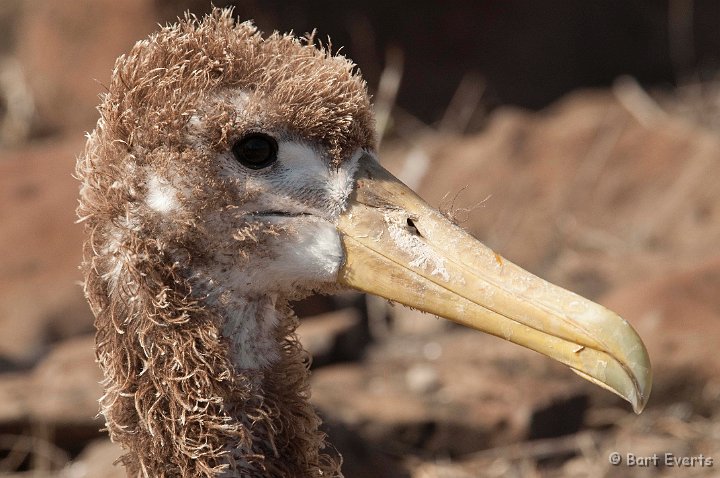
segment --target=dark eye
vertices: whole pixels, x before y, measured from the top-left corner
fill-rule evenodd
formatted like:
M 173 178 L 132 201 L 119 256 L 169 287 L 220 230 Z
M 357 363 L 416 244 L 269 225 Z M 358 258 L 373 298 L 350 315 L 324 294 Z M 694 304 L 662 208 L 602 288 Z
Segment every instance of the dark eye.
M 252 169 L 261 169 L 271 165 L 277 159 L 278 145 L 274 138 L 262 133 L 253 133 L 242 138 L 233 145 L 232 151 L 236 159 L 245 166 Z

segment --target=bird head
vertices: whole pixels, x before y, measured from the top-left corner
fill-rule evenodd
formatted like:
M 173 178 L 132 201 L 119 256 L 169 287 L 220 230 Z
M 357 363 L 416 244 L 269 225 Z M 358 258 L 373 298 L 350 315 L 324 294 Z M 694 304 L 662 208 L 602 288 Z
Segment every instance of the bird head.
M 437 315 L 527 347 L 562 362 L 587 379 L 627 399 L 639 412 L 647 401 L 651 384 L 650 362 L 642 341 L 626 321 L 603 307 L 530 274 L 488 248 L 429 205 L 380 165 L 375 147 L 373 116 L 364 81 L 349 60 L 290 36 L 274 34 L 264 39 L 250 23 L 234 24 L 228 12 L 215 12 L 209 20 L 181 22 L 142 42 L 119 61 L 101 111 L 102 118 L 88 145 L 86 169 L 96 171 L 83 189 L 84 204 L 104 204 L 106 221 L 99 231 L 104 240 L 96 246 L 114 259 L 98 266 L 110 289 L 120 286 L 114 274 L 122 245 L 133 241 L 152 241 L 153 246 L 189 285 L 198 300 L 212 296 L 215 285 L 224 292 L 215 301 L 231 300 L 227 296 L 297 298 L 309 292 L 353 288 Z M 98 214 L 81 206 L 80 215 Z

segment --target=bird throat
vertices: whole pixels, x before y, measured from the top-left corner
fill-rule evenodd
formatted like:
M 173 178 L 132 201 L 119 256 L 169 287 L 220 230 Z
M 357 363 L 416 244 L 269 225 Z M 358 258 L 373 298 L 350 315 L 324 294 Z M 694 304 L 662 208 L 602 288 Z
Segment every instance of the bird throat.
M 269 295 L 252 299 L 231 297 L 227 298 L 220 304 L 216 304 L 223 321 L 222 334 L 223 339 L 229 341 L 229 352 L 231 361 L 238 372 L 260 372 L 277 362 L 282 352 L 282 337 L 278 337 L 278 325 L 286 318 L 278 309 L 278 295 Z
M 206 275 L 196 269 L 192 287 L 204 297 L 203 302 L 218 320 L 219 341 L 223 342 L 234 371 L 233 390 L 225 399 L 225 408 L 229 415 L 244 431 L 245 439 L 228 451 L 224 461 L 230 466 L 220 477 L 253 476 L 338 476 L 339 457 L 323 453 L 325 434 L 318 430 L 321 422 L 309 400 L 309 357 L 297 339 L 295 332 L 298 321 L 286 299 L 275 293 L 252 297 L 238 295 L 232 281 L 207 279 L 216 275 L 211 272 Z

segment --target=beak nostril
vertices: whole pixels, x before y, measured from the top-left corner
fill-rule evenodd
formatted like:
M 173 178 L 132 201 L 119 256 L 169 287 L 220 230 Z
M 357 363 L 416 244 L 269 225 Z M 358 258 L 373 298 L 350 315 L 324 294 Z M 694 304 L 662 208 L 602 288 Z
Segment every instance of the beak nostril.
M 408 227 L 413 234 L 422 237 L 422 235 L 418 229 L 415 224 L 415 220 L 413 219 L 414 218 L 408 217 L 406 221 Z

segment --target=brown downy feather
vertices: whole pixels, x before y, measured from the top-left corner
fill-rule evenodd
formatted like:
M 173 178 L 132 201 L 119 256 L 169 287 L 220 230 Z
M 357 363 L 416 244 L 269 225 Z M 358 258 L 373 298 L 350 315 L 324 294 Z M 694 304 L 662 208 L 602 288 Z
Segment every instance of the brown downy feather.
M 211 175 L 200 180 L 207 203 L 186 205 L 183 214 L 175 218 L 171 230 L 152 216 L 142 201 L 147 189 L 143 168 L 173 168 L 181 174 L 209 167 L 212 151 L 205 157 L 194 157 L 186 136 L 188 120 L 215 94 L 237 87 L 261 96 L 264 108 L 248 115 L 264 124 L 325 146 L 329 162 L 337 164 L 359 147 L 373 147 L 373 121 L 364 82 L 349 61 L 288 36 L 274 34 L 264 40 L 250 23 L 234 24 L 229 10 L 217 10 L 200 21 L 190 16 L 139 43 L 116 63 L 112 81 L 99 109 L 101 117 L 76 168 L 82 184 L 78 213 L 88 232 L 84 255 L 85 292 L 97 320 L 97 361 L 103 369 L 105 393 L 100 402 L 110 436 L 128 451 L 121 460 L 132 477 L 300 476 L 338 476 L 340 459 L 334 454 L 323 453 L 324 435 L 318 431 L 319 419 L 308 402 L 308 358 L 294 335 L 297 321 L 285 304 L 277 334 L 284 355 L 258 380 L 251 372 L 239 373 L 233 367 L 226 342 L 221 336 L 222 320 L 190 286 L 188 265 L 204 253 L 197 248 L 197 236 L 203 234 L 201 216 L 205 211 L 226 208 L 239 198 L 216 190 Z M 215 151 L 228 148 L 237 132 L 255 126 L 236 122 L 230 112 L 219 110 L 214 118 L 217 127 L 206 134 Z M 188 261 L 177 261 L 178 255 L 188 257 Z

